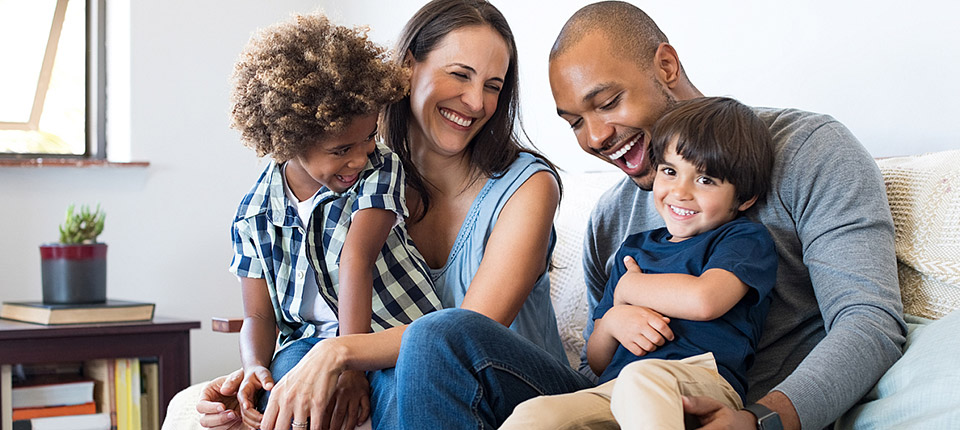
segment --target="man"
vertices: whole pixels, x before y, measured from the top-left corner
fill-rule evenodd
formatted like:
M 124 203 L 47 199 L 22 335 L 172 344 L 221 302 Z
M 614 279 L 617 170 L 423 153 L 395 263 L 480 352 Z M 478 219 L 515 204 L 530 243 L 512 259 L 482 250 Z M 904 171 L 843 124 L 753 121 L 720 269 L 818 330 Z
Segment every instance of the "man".
M 831 117 L 793 110 L 755 109 L 774 137 L 777 161 L 770 195 L 749 216 L 765 224 L 774 237 L 781 257 L 777 284 L 755 364 L 749 376 L 748 402 L 756 402 L 778 414 L 785 428 L 823 428 L 865 394 L 900 355 L 905 332 L 896 273 L 893 227 L 882 179 L 874 162 L 850 132 Z M 663 225 L 654 213 L 650 189 L 655 173 L 644 156 L 651 126 L 666 108 L 677 101 L 702 96 L 686 76 L 676 51 L 651 19 L 635 6 L 619 2 L 602 2 L 584 7 L 567 22 L 550 54 L 550 79 L 559 115 L 569 122 L 583 150 L 619 167 L 629 177 L 602 196 L 592 216 L 585 241 L 584 265 L 591 313 L 602 295 L 616 247 L 626 235 Z M 697 397 L 683 406 L 705 420 L 742 423 L 738 428 L 747 428 L 758 419 L 746 411 L 735 413 L 708 399 Z M 592 321 L 585 331 L 585 338 L 592 332 Z

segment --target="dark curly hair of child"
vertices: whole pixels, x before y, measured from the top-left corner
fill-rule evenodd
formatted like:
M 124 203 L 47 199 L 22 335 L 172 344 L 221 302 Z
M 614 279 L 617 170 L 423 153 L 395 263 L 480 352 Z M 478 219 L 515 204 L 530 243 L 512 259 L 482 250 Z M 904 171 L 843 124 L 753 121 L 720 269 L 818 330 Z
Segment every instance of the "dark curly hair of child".
M 270 154 L 279 163 L 301 156 L 316 141 L 342 132 L 356 116 L 379 112 L 382 107 L 403 98 L 409 87 L 409 71 L 390 61 L 386 50 L 368 39 L 366 29 L 345 27 L 333 24 L 323 14 L 295 15 L 292 20 L 271 26 L 255 33 L 240 55 L 233 76 L 231 127 L 240 131 L 245 145 L 255 150 L 260 157 Z

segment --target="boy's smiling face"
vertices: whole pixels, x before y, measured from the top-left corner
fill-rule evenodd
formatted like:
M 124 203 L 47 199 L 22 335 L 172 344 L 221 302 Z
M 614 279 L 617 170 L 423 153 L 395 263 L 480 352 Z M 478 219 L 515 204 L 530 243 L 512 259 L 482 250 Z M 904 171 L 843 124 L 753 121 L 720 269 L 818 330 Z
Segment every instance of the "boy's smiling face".
M 374 151 L 378 114 L 371 114 L 354 118 L 341 134 L 320 139 L 303 154 L 291 161 L 298 163 L 309 176 L 319 184 L 338 193 L 344 192 L 356 183 L 367 162 L 369 154 Z
M 756 201 L 755 197 L 743 203 L 737 202 L 736 189 L 732 183 L 709 176 L 676 153 L 676 137 L 665 150 L 662 164 L 658 165 L 653 185 L 653 191 L 656 209 L 665 222 L 671 236 L 670 241 L 679 242 L 715 228 L 736 218 L 739 212 L 747 209 Z

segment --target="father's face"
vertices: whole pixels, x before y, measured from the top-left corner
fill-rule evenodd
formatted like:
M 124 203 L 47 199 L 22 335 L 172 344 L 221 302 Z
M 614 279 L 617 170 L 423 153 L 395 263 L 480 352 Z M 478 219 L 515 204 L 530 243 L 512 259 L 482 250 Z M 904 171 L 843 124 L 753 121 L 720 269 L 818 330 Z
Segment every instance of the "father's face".
M 613 49 L 601 32 L 586 36 L 551 62 L 549 69 L 551 87 L 559 115 L 569 123 L 582 149 L 587 152 L 621 169 L 643 189 L 650 190 L 656 173 L 645 156 L 652 126 L 661 115 L 676 101 L 658 78 L 653 63 L 644 71 L 635 59 L 622 57 L 623 50 Z

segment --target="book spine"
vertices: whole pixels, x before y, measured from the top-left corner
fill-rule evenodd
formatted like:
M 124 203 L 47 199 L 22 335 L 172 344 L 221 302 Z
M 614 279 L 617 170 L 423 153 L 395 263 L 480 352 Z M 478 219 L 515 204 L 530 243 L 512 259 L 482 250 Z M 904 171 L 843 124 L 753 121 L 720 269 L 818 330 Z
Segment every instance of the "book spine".
M 12 413 L 12 372 L 11 365 L 5 364 L 0 365 L 0 430 L 13 430 Z
M 159 364 L 155 361 L 141 363 L 141 368 L 143 375 L 143 379 L 144 393 L 141 401 L 143 430 L 160 430 L 159 415 Z
M 115 392 L 116 398 L 117 430 L 132 430 L 129 425 L 129 414 L 128 410 L 129 386 L 127 375 L 127 359 L 116 359 L 115 372 Z
M 137 358 L 131 358 L 129 362 L 130 382 L 130 397 L 131 405 L 130 422 L 132 430 L 142 430 L 141 403 L 142 390 L 140 360 Z

